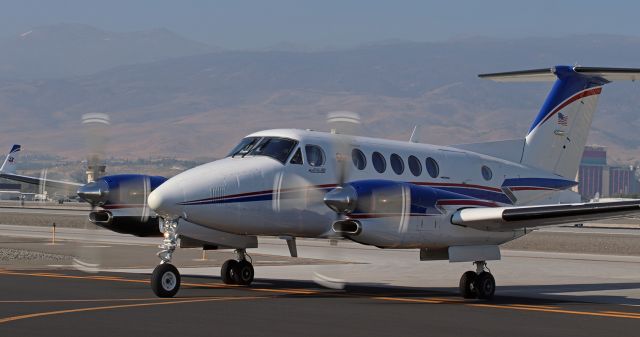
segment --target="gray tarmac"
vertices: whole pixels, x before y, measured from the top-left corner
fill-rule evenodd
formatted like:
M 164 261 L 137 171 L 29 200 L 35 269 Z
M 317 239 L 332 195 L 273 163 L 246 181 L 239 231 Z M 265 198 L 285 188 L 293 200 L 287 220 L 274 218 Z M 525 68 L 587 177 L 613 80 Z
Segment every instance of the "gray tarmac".
M 4 291 L 0 299 L 0 336 L 210 336 L 214 335 L 235 336 L 389 336 L 412 335 L 447 336 L 636 336 L 640 323 L 640 307 L 576 301 L 546 300 L 499 295 L 493 301 L 463 300 L 447 289 L 431 288 L 352 286 L 340 291 L 321 288 L 312 282 L 277 280 L 259 277 L 250 288 L 223 285 L 216 276 L 182 276 L 182 289 L 175 299 L 155 298 L 149 289 L 147 274 L 115 273 L 87 274 L 65 270 L 12 271 L 0 269 L 0 285 Z
M 149 274 L 158 261 L 155 255 L 160 238 L 137 238 L 102 230 L 58 227 L 54 243 L 51 227 L 0 224 L 0 336 L 114 336 L 184 335 L 277 336 L 287 335 L 394 336 L 404 334 L 427 334 L 431 336 L 457 336 L 469 334 L 477 336 L 637 336 L 640 326 L 640 231 L 633 226 L 618 224 L 585 224 L 584 228 L 564 227 L 548 228 L 531 234 L 502 247 L 503 260 L 488 263 L 499 286 L 492 302 L 460 299 L 457 293 L 457 283 L 461 274 L 473 266 L 443 261 L 419 262 L 416 250 L 383 250 L 342 241 L 333 244 L 325 240 L 298 240 L 299 259 L 289 257 L 285 242 L 276 238 L 259 238 L 260 248 L 250 250 L 256 270 L 256 281 L 249 288 L 223 285 L 219 278 L 219 267 L 232 253 L 224 251 L 177 250 L 173 261 L 183 275 L 182 288 L 175 299 L 157 299 L 149 288 Z M 344 289 L 329 289 L 314 282 L 318 274 L 344 285 Z M 78 271 L 74 258 L 95 267 Z

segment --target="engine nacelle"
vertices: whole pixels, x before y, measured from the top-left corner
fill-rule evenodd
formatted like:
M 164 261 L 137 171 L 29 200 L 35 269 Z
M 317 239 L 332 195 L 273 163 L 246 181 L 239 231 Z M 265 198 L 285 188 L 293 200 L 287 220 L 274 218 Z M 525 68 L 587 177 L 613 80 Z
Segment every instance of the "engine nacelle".
M 93 224 L 118 233 L 135 235 L 141 237 L 153 237 L 162 236 L 159 226 L 159 218 L 156 216 L 139 217 L 141 216 L 114 215 L 111 211 L 101 210 L 99 211 L 92 211 L 89 215 L 89 219 Z
M 159 228 L 159 220 L 156 214 L 147 205 L 148 194 L 167 180 L 163 177 L 132 174 L 123 174 L 102 177 L 79 188 L 78 193 L 79 197 L 90 203 L 95 207 L 100 206 L 102 209 L 92 211 L 89 215 L 89 220 L 98 226 L 120 233 L 144 237 L 149 236 L 161 236 L 162 234 Z
M 485 201 L 442 189 L 408 183 L 383 180 L 363 180 L 349 183 L 340 190 L 334 190 L 325 201 L 334 210 L 343 208 L 348 211 L 344 213 L 345 218 L 334 222 L 332 226 L 333 231 L 359 243 L 388 248 L 411 247 L 420 247 L 435 241 L 433 236 L 426 235 L 428 228 L 434 228 L 436 223 L 447 223 L 448 212 L 460 208 L 474 206 L 475 204 L 484 205 Z

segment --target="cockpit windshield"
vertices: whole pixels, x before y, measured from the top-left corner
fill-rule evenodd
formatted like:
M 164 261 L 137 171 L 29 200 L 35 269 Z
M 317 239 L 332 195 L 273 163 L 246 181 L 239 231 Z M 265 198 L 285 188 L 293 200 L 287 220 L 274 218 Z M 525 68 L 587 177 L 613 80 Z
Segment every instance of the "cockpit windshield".
M 240 143 L 229 152 L 228 156 L 232 157 L 239 156 L 243 156 L 249 153 L 258 142 L 261 138 L 259 137 L 248 137 L 243 139 Z
M 279 161 L 284 164 L 296 146 L 298 142 L 291 139 L 275 137 L 246 137 L 230 152 L 228 156 L 233 157 L 239 156 L 244 157 L 248 155 L 251 156 L 269 156 Z
M 273 158 L 279 161 L 284 164 L 293 150 L 297 144 L 297 141 L 285 138 L 269 137 L 265 137 L 251 150 L 250 155 L 261 156 L 268 156 Z

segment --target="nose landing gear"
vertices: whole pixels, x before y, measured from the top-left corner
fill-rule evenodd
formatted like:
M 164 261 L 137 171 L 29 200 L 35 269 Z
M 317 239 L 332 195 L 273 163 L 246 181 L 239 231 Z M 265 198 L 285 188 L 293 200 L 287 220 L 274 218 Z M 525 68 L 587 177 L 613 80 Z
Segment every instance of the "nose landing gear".
M 495 280 L 487 266 L 486 261 L 477 261 L 473 263 L 476 265 L 476 271 L 468 271 L 463 274 L 460 280 L 459 287 L 461 295 L 465 298 L 470 298 L 491 299 L 494 295 L 496 286 L 495 284 Z
M 247 260 L 248 253 L 247 255 L 245 249 L 236 249 L 237 259 L 235 260 L 228 260 L 221 266 L 221 275 L 222 281 L 226 284 L 234 284 L 247 286 L 251 284 L 254 278 L 254 270 L 251 262 L 249 261 L 252 259 Z
M 177 246 L 177 219 L 161 219 L 163 227 L 164 237 L 163 243 L 159 246 L 162 250 L 156 254 L 161 260 L 160 264 L 155 268 L 151 276 L 151 287 L 154 293 L 159 297 L 174 297 L 180 288 L 180 274 L 175 266 L 170 263 L 171 261 L 172 255 Z

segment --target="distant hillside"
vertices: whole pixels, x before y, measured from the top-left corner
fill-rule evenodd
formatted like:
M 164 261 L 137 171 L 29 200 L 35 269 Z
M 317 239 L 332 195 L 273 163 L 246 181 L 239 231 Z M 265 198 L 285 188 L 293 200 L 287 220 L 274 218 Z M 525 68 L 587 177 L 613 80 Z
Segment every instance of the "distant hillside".
M 217 49 L 207 45 L 189 40 L 165 29 L 146 31 L 119 33 L 100 30 L 91 26 L 80 24 L 58 24 L 47 26 L 37 27 L 24 32 L 17 36 L 0 40 L 0 78 L 21 79 L 34 79 L 68 77 L 93 73 L 120 65 L 150 62 L 170 58 L 211 52 Z
M 182 57 L 118 67 L 86 76 L 54 80 L 0 81 L 0 112 L 4 121 L 0 126 L 0 145 L 20 141 L 27 149 L 56 152 L 76 158 L 83 155 L 82 134 L 78 132 L 80 116 L 87 112 L 107 112 L 112 118 L 114 129 L 109 151 L 116 157 L 144 157 L 152 155 L 169 155 L 184 158 L 222 155 L 245 134 L 261 129 L 283 127 L 326 129 L 324 118 L 327 111 L 348 110 L 359 112 L 370 135 L 406 140 L 414 124 L 421 124 L 421 141 L 448 144 L 523 137 L 543 100 L 551 84 L 498 84 L 477 79 L 477 73 L 542 67 L 577 63 L 593 66 L 640 66 L 640 38 L 597 35 L 547 39 L 539 38 L 508 40 L 477 38 L 435 43 L 416 43 L 402 42 L 371 45 L 347 50 L 308 52 L 259 51 L 229 51 Z M 626 163 L 637 160 L 640 140 L 636 130 L 640 123 L 640 83 L 616 83 L 605 88 L 589 142 L 610 146 L 613 159 Z

